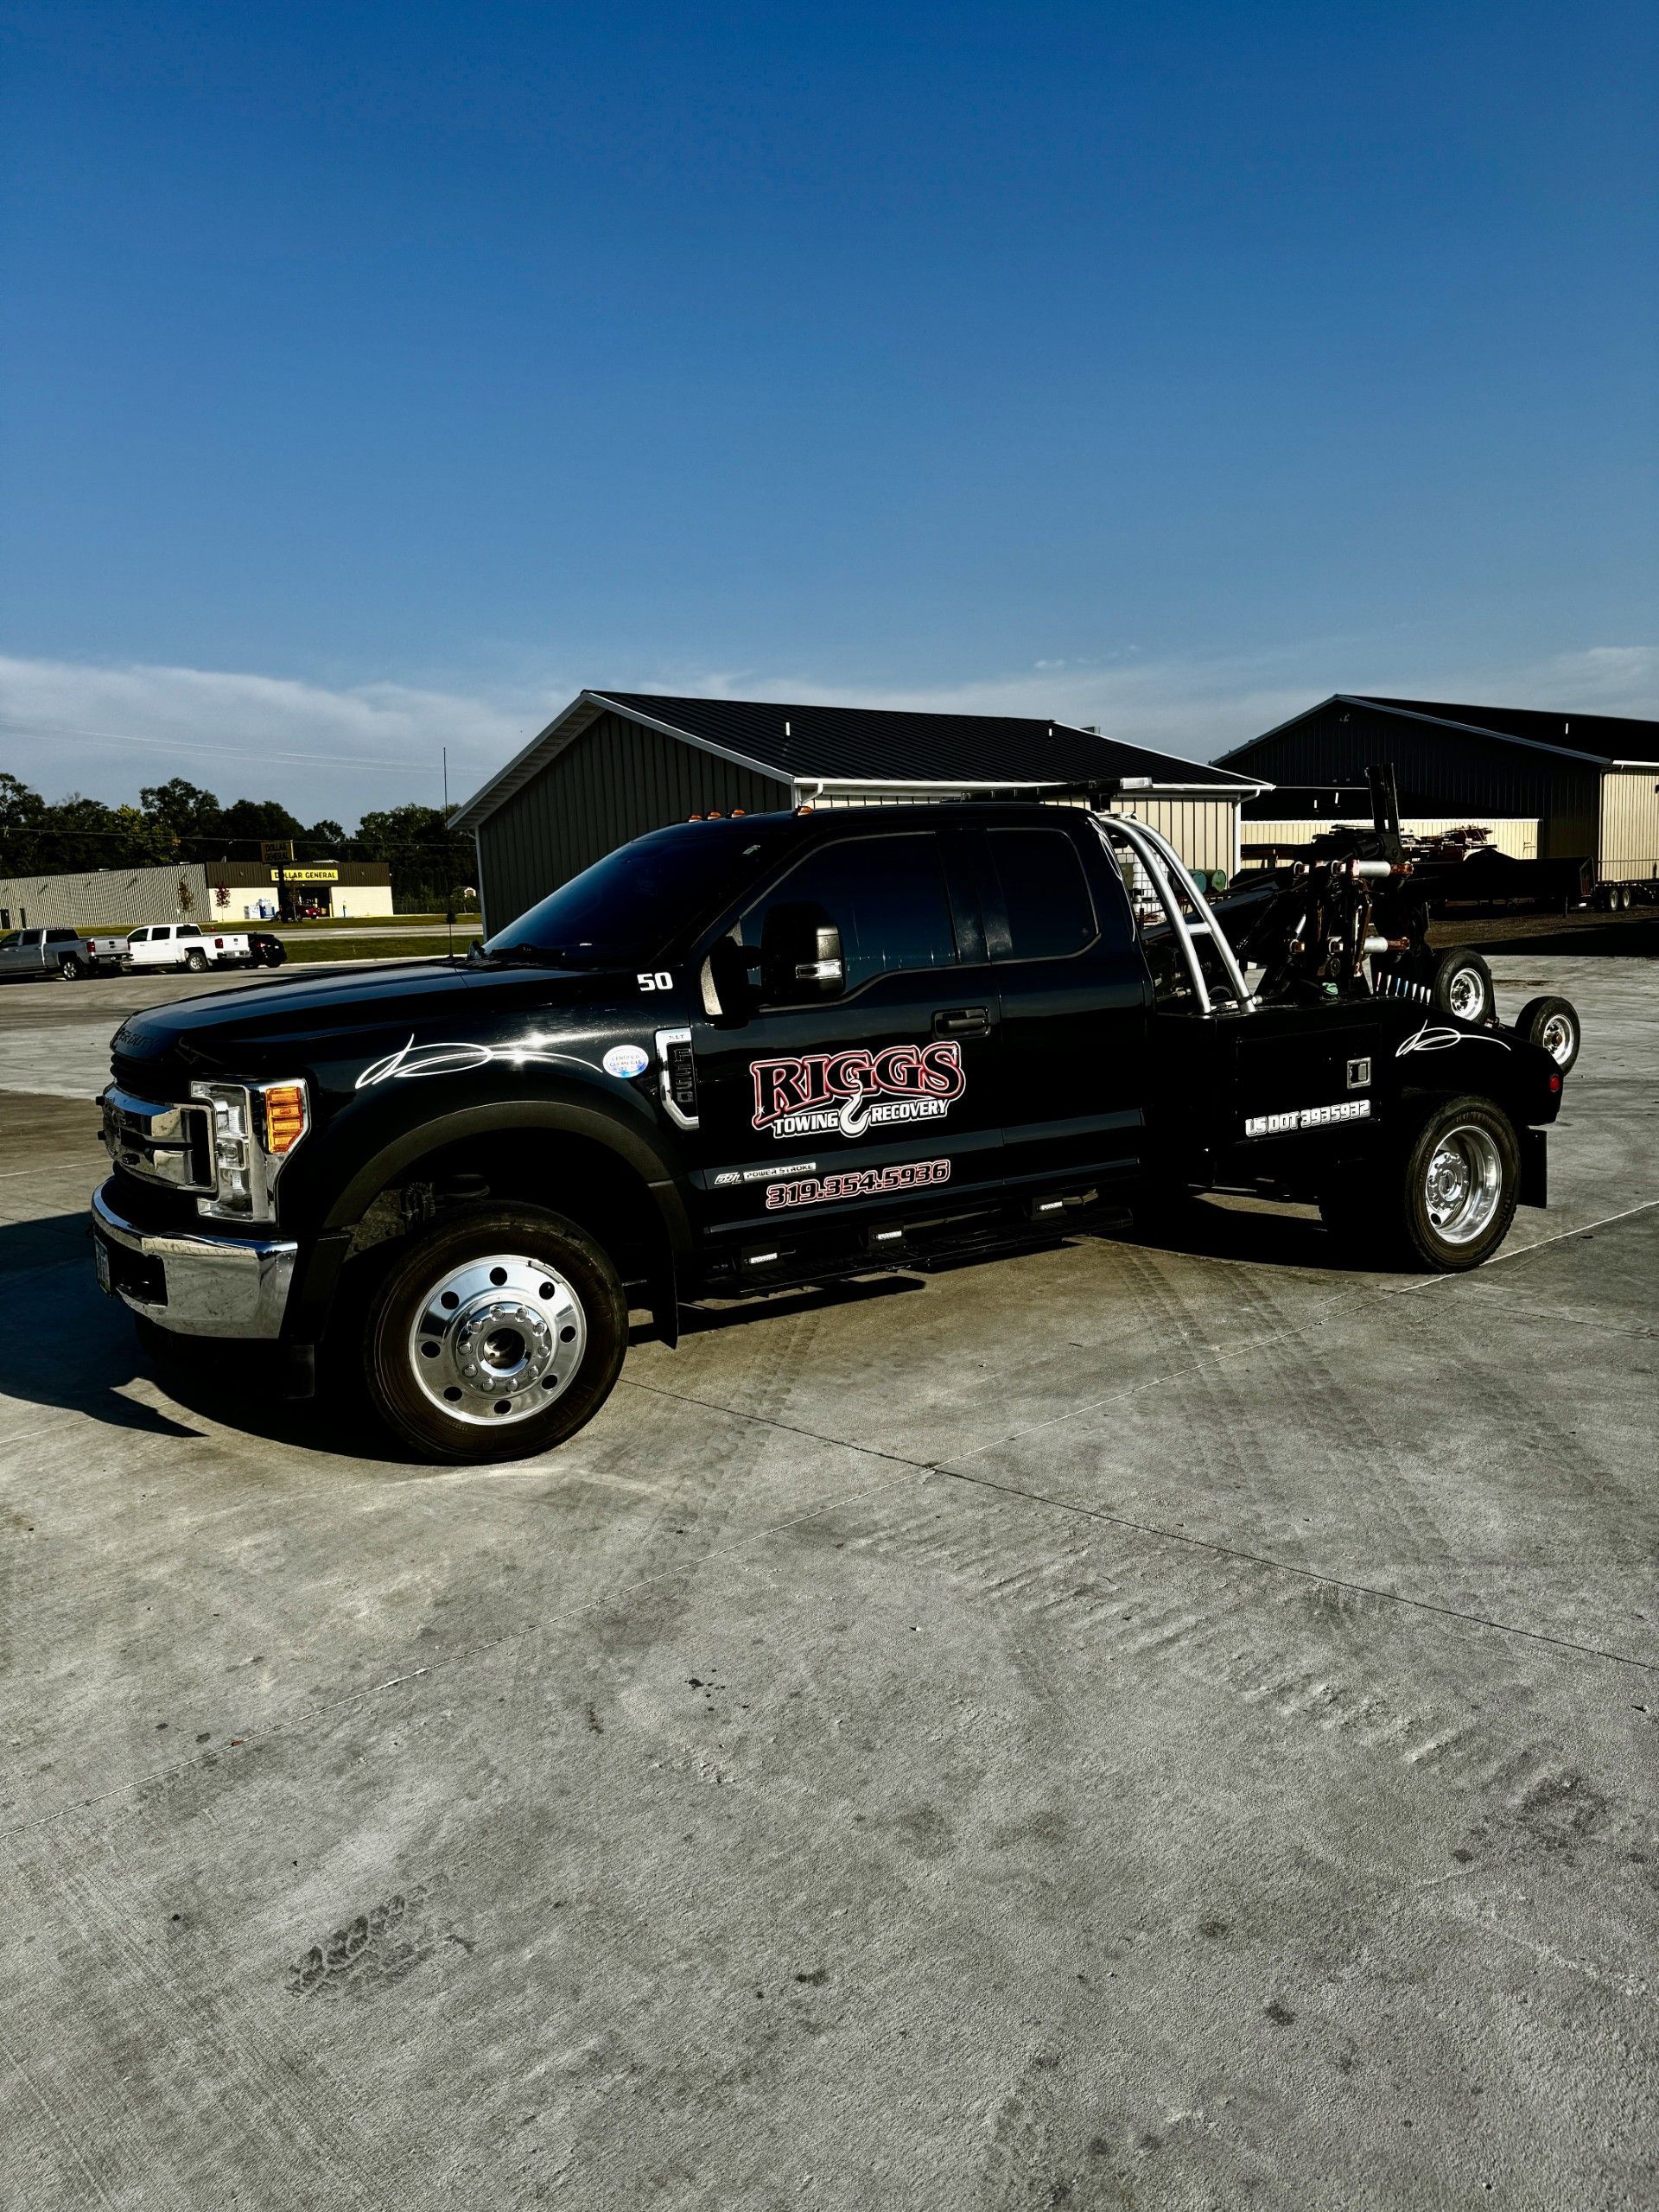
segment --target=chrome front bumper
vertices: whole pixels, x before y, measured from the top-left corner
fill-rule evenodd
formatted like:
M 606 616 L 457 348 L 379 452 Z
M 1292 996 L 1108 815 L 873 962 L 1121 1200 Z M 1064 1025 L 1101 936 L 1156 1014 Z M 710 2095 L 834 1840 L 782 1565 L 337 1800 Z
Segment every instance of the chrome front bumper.
M 234 1239 L 185 1230 L 144 1232 L 122 1218 L 107 1201 L 107 1184 L 93 1194 L 92 1225 L 99 1287 L 120 1297 L 132 1310 L 175 1333 L 191 1336 L 274 1339 L 280 1332 L 298 1253 L 296 1242 L 279 1239 Z

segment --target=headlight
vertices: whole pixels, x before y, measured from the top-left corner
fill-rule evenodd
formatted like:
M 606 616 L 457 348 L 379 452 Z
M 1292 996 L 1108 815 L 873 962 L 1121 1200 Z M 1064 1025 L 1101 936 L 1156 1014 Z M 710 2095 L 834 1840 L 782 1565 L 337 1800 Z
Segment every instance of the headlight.
M 192 1096 L 208 1104 L 213 1116 L 212 1158 L 216 1183 L 214 1193 L 197 1198 L 199 1213 L 220 1219 L 265 1222 L 275 1218 L 275 1185 L 283 1162 L 306 1135 L 309 1124 L 308 1097 L 304 1080 L 287 1080 L 247 1084 L 198 1080 L 191 1084 Z

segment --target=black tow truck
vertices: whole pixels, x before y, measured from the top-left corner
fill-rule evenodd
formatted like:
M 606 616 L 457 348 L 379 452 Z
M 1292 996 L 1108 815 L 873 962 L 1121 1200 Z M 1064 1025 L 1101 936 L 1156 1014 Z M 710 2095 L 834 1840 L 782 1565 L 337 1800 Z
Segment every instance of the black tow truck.
M 324 1370 L 367 1398 L 406 1449 L 465 1462 L 530 1455 L 563 1441 L 594 1414 L 617 1381 L 635 1307 L 675 1343 L 683 1301 L 729 1298 L 1044 1243 L 1208 1187 L 1314 1199 L 1357 1256 L 1456 1271 L 1493 1253 L 1519 1205 L 1546 1202 L 1545 1127 L 1557 1116 L 1564 1074 L 1548 1050 L 1490 1016 L 1477 1023 L 1341 981 L 1368 953 L 1359 861 L 1325 899 L 1351 938 L 1259 994 L 1173 848 L 1092 790 L 1065 806 L 1027 798 L 714 817 L 652 832 L 601 861 L 466 956 L 269 982 L 135 1014 L 118 1032 L 102 1115 L 113 1171 L 92 1202 L 99 1276 L 175 1354 L 209 1362 L 226 1338 L 273 1344 L 285 1390 L 306 1396 Z

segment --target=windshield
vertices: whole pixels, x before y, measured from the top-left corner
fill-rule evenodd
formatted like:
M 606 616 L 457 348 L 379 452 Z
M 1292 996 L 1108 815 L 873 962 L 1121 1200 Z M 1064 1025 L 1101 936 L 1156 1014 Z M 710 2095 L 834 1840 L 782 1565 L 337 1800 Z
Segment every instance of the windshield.
M 779 849 L 787 825 L 772 817 L 741 817 L 680 826 L 648 834 L 613 853 L 574 878 L 487 941 L 489 956 L 537 957 L 572 965 L 640 965 L 661 954 L 671 941 L 695 929 L 745 892 Z

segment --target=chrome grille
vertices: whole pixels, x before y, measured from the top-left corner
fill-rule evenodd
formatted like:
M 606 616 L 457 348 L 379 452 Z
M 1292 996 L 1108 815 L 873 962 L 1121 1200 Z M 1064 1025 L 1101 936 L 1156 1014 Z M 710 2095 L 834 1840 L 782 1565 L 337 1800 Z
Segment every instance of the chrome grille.
M 103 1141 L 115 1166 L 130 1175 L 183 1192 L 212 1193 L 216 1188 L 212 1109 L 201 1103 L 162 1103 L 145 1100 L 112 1085 L 102 1095 Z

